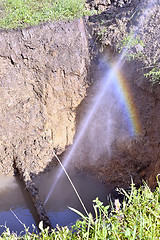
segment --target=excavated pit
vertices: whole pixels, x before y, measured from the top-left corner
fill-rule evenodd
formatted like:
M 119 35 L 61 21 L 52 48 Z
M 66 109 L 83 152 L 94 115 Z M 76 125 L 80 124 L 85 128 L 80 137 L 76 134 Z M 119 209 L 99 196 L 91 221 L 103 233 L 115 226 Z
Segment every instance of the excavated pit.
M 0 173 L 14 175 L 15 169 L 18 169 L 20 175 L 24 182 L 39 216 L 39 220 L 43 220 L 45 226 L 53 227 L 43 207 L 44 198 L 42 191 L 39 197 L 37 186 L 39 180 L 34 180 L 34 176 L 38 179 L 41 174 L 55 168 L 57 162 L 53 155 L 53 148 L 63 161 L 66 151 L 70 150 L 79 132 L 79 125 L 90 107 L 90 103 L 96 101 L 95 94 L 107 67 L 104 67 L 104 62 L 114 63 L 118 57 L 115 51 L 116 45 L 122 37 L 123 33 L 128 31 L 132 14 L 137 6 L 130 4 L 127 8 L 109 7 L 100 15 L 90 17 L 86 20 L 75 20 L 68 22 L 47 23 L 39 26 L 20 30 L 4 31 L 0 30 L 0 88 L 1 94 L 0 107 Z M 130 138 L 129 134 L 122 135 L 117 116 L 115 122 L 117 137 L 111 141 L 110 146 L 112 153 L 109 157 L 107 148 L 104 144 L 103 127 L 102 121 L 107 103 L 102 101 L 99 118 L 95 116 L 96 121 L 88 125 L 95 131 L 91 139 L 89 129 L 79 147 L 72 157 L 70 164 L 77 169 L 81 169 L 88 175 L 93 175 L 101 179 L 111 191 L 116 187 L 129 187 L 131 176 L 138 186 L 144 178 L 152 188 L 156 186 L 156 176 L 160 170 L 160 143 L 159 139 L 160 131 L 159 111 L 160 107 L 160 89 L 158 84 L 153 86 L 148 81 L 139 69 L 144 69 L 144 64 L 150 64 L 153 60 L 158 61 L 160 45 L 157 35 L 159 28 L 159 4 L 157 9 L 153 9 L 153 13 L 140 31 L 140 35 L 145 43 L 147 58 L 141 61 L 136 60 L 124 63 L 121 69 L 121 73 L 127 84 L 127 90 L 132 94 L 132 101 L 136 110 L 136 115 L 142 130 Z M 96 139 L 96 132 L 102 131 L 100 137 Z M 107 29 L 105 33 L 99 27 Z M 101 127 L 97 127 L 97 122 L 101 123 Z M 147 32 L 152 32 L 152 38 Z M 104 148 L 97 148 L 98 144 Z M 132 18 L 133 24 L 136 19 Z M 109 193 L 104 188 L 104 192 Z M 113 104 L 115 108 L 117 103 Z

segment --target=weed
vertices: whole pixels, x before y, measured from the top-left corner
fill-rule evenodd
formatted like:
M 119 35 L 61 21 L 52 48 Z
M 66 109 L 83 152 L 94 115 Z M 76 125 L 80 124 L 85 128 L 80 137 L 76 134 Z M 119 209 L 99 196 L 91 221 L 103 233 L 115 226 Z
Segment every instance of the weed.
M 90 213 L 86 216 L 80 212 L 70 207 L 70 209 L 79 214 L 81 219 L 76 222 L 70 229 L 66 226 L 62 227 L 57 226 L 50 234 L 49 228 L 44 229 L 42 221 L 39 225 L 40 230 L 41 230 L 39 234 L 31 233 L 27 230 L 25 236 L 18 236 L 13 233 L 11 234 L 8 228 L 6 230 L 0 238 L 1 239 L 29 239 L 58 239 L 87 239 L 85 240 L 94 239 L 100 240 L 103 239 L 121 240 L 132 239 L 141 239 L 146 240 L 150 239 L 154 240 L 156 239 L 160 239 L 160 183 L 157 176 L 157 188 L 152 192 L 148 185 L 144 182 L 140 188 L 136 188 L 132 180 L 132 182 L 129 190 L 127 192 L 123 189 L 117 189 L 118 193 L 124 196 L 123 203 L 120 203 L 118 199 L 112 204 L 105 206 L 97 197 L 93 202 L 94 216 Z
M 104 206 L 102 202 L 97 199 L 93 201 L 94 203 L 95 218 L 91 215 L 87 217 L 83 217 L 83 220 L 78 222 L 76 226 L 77 226 L 82 230 L 78 233 L 82 239 L 156 239 L 156 237 L 160 237 L 160 185 L 158 180 L 158 186 L 153 193 L 145 182 L 139 189 L 136 188 L 133 182 L 132 183 L 130 189 L 128 192 L 123 189 L 118 189 L 117 191 L 124 196 L 123 203 L 120 205 L 119 201 L 115 202 L 115 207 L 108 206 Z M 108 213 L 109 208 L 112 210 Z
M 131 32 L 122 39 L 117 45 L 117 49 L 119 53 L 122 53 L 126 59 L 130 61 L 132 60 L 144 58 L 142 51 L 145 46 L 140 37 L 140 36 L 134 33 L 132 29 Z
M 158 63 L 154 64 L 154 66 L 150 67 L 147 68 L 151 68 L 151 70 L 145 74 L 143 75 L 147 78 L 149 78 L 149 81 L 153 84 L 157 83 L 160 84 L 160 68 Z
M 143 53 L 145 46 L 139 36 L 133 33 L 133 31 L 131 31 L 131 33 L 124 37 L 121 42 L 117 45 L 117 49 L 122 55 L 124 57 L 129 61 L 137 60 L 141 60 L 147 57 Z M 154 63 L 153 66 L 144 67 L 143 69 L 148 69 L 148 72 L 147 72 L 143 75 L 150 80 L 149 81 L 153 84 L 157 83 L 160 84 L 160 67 L 159 63 Z

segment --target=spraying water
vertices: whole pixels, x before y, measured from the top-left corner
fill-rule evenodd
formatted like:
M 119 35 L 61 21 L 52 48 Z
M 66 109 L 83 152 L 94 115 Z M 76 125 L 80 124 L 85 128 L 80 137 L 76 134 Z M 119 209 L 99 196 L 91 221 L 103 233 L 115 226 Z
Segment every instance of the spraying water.
M 121 62 L 118 62 L 115 66 L 108 71 L 106 73 L 102 80 L 103 83 L 96 97 L 96 101 L 91 108 L 90 112 L 89 112 L 83 120 L 80 127 L 79 132 L 79 133 L 76 138 L 72 147 L 65 159 L 63 163 L 64 168 L 66 168 L 79 144 L 86 131 L 89 124 L 100 105 L 105 95 L 115 88 L 116 81 L 117 81 L 115 73 L 118 69 L 120 65 Z M 112 128 L 113 120 L 111 116 L 112 105 L 111 104 L 108 110 L 108 116 L 106 120 L 106 124 L 107 128 L 106 130 L 107 134 L 106 145 L 108 153 L 108 157 L 112 156 L 111 155 L 111 150 L 110 146 L 112 142 L 112 138 L 111 136 L 113 135 Z M 63 168 L 59 168 L 53 185 L 44 203 L 44 205 L 46 204 L 57 183 L 63 172 Z M 118 94 L 118 90 L 114 93 Z M 121 96 L 119 95 L 118 95 L 118 99 Z
M 117 73 L 120 68 L 125 60 L 128 50 L 130 47 L 131 42 L 129 40 L 128 44 L 123 51 L 115 65 L 108 70 L 108 66 L 104 76 L 101 81 L 102 83 L 95 97 L 96 101 L 90 107 L 89 111 L 86 115 L 81 124 L 77 135 L 75 139 L 71 149 L 65 158 L 63 163 L 63 167 L 66 168 L 68 165 L 76 150 L 79 145 L 81 140 L 85 134 L 89 125 L 92 121 L 99 107 L 107 95 L 110 99 L 111 94 L 112 98 L 118 98 L 118 103 L 123 111 L 123 117 L 127 126 L 128 131 L 131 136 L 138 132 L 138 125 L 134 119 L 134 114 L 130 113 L 129 104 L 126 104 L 126 100 L 125 96 L 122 92 L 121 87 L 118 81 Z M 113 130 L 115 122 L 113 115 L 112 117 L 113 112 L 111 103 L 107 110 L 106 127 L 104 130 L 106 131 L 106 137 L 105 146 L 108 154 L 108 158 L 111 157 L 111 145 L 113 141 L 114 130 Z M 158 2 L 153 0 L 148 2 L 145 9 L 141 15 L 139 23 L 134 30 L 133 37 L 136 35 L 146 19 L 151 13 L 151 8 Z M 44 203 L 44 206 L 49 199 L 57 183 L 63 172 L 63 168 L 60 167 L 58 171 L 54 182 Z
M 92 106 L 91 110 L 87 116 L 86 114 L 86 118 L 83 121 L 81 125 L 81 128 L 79 133 L 75 141 L 71 150 L 65 160 L 63 164 L 64 168 L 66 167 L 73 154 L 77 147 L 77 146 L 79 143 L 87 128 L 90 121 L 92 117 L 99 105 L 106 91 L 107 87 L 112 80 L 114 76 L 114 73 L 111 69 L 104 78 L 104 79 L 108 79 L 108 81 L 106 81 L 106 83 L 103 89 L 101 89 L 101 90 L 97 96 L 97 100 L 93 106 Z M 58 172 L 54 183 L 44 203 L 44 205 L 46 204 L 50 196 L 58 181 L 60 177 L 63 172 L 63 168 L 60 168 Z

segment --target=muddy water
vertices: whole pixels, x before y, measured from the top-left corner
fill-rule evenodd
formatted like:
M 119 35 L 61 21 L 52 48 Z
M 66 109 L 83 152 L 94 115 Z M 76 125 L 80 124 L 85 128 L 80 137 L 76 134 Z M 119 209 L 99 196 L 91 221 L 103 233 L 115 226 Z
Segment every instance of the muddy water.
M 32 203 L 28 194 L 25 190 L 23 184 L 18 178 L 0 175 L 0 235 L 5 229 L 4 224 L 12 231 L 24 234 L 24 224 L 28 227 L 30 232 L 34 232 L 33 231 L 32 223 L 35 227 L 39 220 L 36 213 Z M 76 222 L 79 217 L 80 216 L 71 211 L 68 207 L 69 206 L 78 210 L 84 213 L 83 209 L 79 201 L 68 180 L 63 173 L 61 178 L 58 182 L 50 198 L 44 207 L 51 222 L 53 227 L 56 227 L 56 223 L 62 226 L 69 226 Z M 68 172 L 73 181 L 88 211 L 89 212 L 93 212 L 92 201 L 97 197 L 107 205 L 107 197 L 111 192 L 115 197 L 115 193 L 111 186 L 104 185 L 99 179 L 95 178 L 87 173 L 85 173 L 79 170 L 73 169 Z M 44 202 L 47 195 L 53 183 L 56 173 L 56 169 L 48 172 L 40 175 L 33 180 L 37 183 L 39 190 L 40 199 Z M 35 231 L 38 232 L 37 227 Z
M 33 230 L 32 223 L 35 227 L 38 220 L 36 213 L 33 207 L 30 199 L 24 188 L 24 185 L 15 177 L 0 175 L 0 226 L 1 224 L 0 230 L 0 234 L 3 234 L 2 233 L 5 229 L 4 225 L 5 225 L 10 228 L 11 233 L 13 231 L 18 233 L 19 234 L 21 233 L 20 232 L 24 231 L 24 227 L 23 224 L 25 224 L 30 230 L 31 233 Z M 10 211 L 13 210 L 14 214 Z M 13 215 L 15 214 L 16 216 Z
M 69 226 L 74 223 L 75 223 L 79 216 L 70 210 L 68 207 L 69 206 L 78 210 L 84 213 L 83 209 L 77 197 L 64 173 L 58 182 L 52 194 L 45 206 L 44 206 L 48 216 L 54 228 L 57 224 L 61 226 Z M 115 192 L 112 186 L 108 186 L 103 183 L 98 179 L 88 174 L 76 169 L 69 170 L 69 174 L 84 203 L 86 208 L 87 208 L 88 212 L 93 212 L 93 208 L 92 205 L 93 201 L 97 196 L 106 206 L 108 202 L 108 196 L 111 192 L 113 197 L 117 197 Z M 47 195 L 54 181 L 54 177 L 56 174 L 56 169 L 41 175 L 34 181 L 38 184 L 40 198 L 44 202 Z

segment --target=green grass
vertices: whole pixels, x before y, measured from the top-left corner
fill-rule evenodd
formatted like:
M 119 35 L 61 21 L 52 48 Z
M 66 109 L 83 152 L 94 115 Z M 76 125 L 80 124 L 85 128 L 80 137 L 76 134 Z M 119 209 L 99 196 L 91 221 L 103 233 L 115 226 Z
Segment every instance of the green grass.
M 145 182 L 138 190 L 135 186 L 133 182 L 132 183 L 129 191 L 125 191 L 124 189 L 118 189 L 118 192 L 123 195 L 124 199 L 121 204 L 117 199 L 114 204 L 112 203 L 108 206 L 104 206 L 102 202 L 97 199 L 93 201 L 93 205 L 95 216 L 93 216 L 90 212 L 87 217 L 76 210 L 72 209 L 72 210 L 80 214 L 81 220 L 77 221 L 75 225 L 74 224 L 70 230 L 67 226 L 65 227 L 59 227 L 59 226 L 50 233 L 49 233 L 48 229 L 43 229 L 43 225 L 41 221 L 40 226 L 41 231 L 39 235 L 29 233 L 26 229 L 26 234 L 22 237 L 10 233 L 9 229 L 4 233 L 0 239 L 60 239 L 64 240 L 75 239 L 88 239 L 99 240 L 103 239 L 118 240 L 133 240 L 137 239 L 146 240 L 153 240 L 160 239 L 160 183 L 157 179 L 158 184 L 157 188 L 153 192 Z
M 159 65 L 160 65 L 159 63 L 155 63 L 154 65 L 150 67 L 151 66 L 147 67 L 151 69 L 148 73 L 144 74 L 145 77 L 149 79 L 149 81 L 153 84 L 157 83 L 160 84 L 160 69 Z
M 129 61 L 131 61 L 137 59 L 139 60 L 145 57 L 146 56 L 143 56 L 142 50 L 145 46 L 139 35 L 136 35 L 132 29 L 130 32 L 131 33 L 126 34 L 126 36 L 118 43 L 116 47 L 119 53 L 124 54 L 123 57 L 124 57 Z M 140 51 L 139 49 L 137 53 L 133 52 L 134 47 L 138 46 L 138 45 L 142 47 Z
M 37 25 L 44 22 L 56 20 L 67 19 L 79 18 L 86 14 L 90 14 L 85 9 L 84 2 L 86 1 L 82 0 L 1 0 L 0 3 L 0 28 L 7 29 L 17 28 L 21 28 L 33 25 Z
M 141 36 L 136 35 L 131 29 L 131 32 L 126 35 L 117 45 L 116 47 L 120 54 L 121 52 L 122 56 L 126 58 L 126 60 L 130 61 L 137 60 L 139 61 L 143 59 L 147 58 L 147 56 L 143 54 L 145 46 L 143 42 L 140 37 Z M 147 78 L 148 78 L 152 85 L 156 84 L 160 84 L 160 63 L 158 62 L 154 62 L 152 66 L 147 66 L 142 68 L 147 72 L 143 75 Z M 134 47 L 139 46 L 137 45 L 141 46 L 141 50 L 139 50 L 136 52 L 134 51 Z

